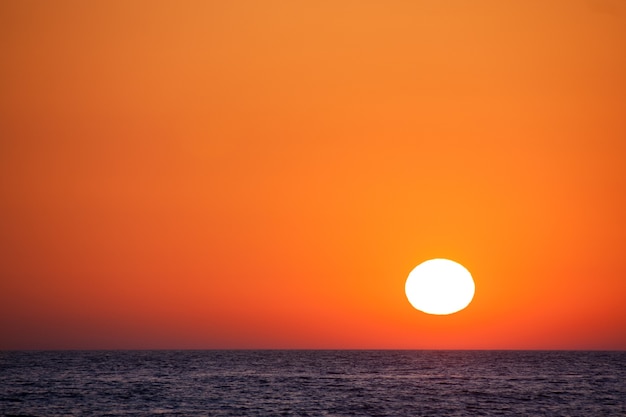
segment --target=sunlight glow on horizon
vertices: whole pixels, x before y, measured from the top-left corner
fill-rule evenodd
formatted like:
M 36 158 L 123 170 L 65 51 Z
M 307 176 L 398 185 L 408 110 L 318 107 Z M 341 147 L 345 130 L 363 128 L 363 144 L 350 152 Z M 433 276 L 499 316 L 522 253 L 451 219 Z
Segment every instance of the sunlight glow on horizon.
M 410 303 L 417 309 L 428 314 L 445 315 L 456 313 L 466 308 L 472 301 L 475 291 L 475 285 L 471 275 L 465 267 L 453 261 L 446 259 L 431 259 L 418 265 L 410 272 L 405 285 L 405 291 Z

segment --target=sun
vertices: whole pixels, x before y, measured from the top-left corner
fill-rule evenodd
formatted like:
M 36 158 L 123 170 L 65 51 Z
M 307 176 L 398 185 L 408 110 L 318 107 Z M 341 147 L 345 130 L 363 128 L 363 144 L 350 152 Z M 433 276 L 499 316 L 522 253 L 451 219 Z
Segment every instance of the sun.
M 472 300 L 475 292 L 475 284 L 469 271 L 459 263 L 446 259 L 437 258 L 425 261 L 417 266 L 410 272 L 405 285 L 405 293 L 412 306 L 425 313 L 439 315 L 446 315 L 455 313 L 467 307 Z

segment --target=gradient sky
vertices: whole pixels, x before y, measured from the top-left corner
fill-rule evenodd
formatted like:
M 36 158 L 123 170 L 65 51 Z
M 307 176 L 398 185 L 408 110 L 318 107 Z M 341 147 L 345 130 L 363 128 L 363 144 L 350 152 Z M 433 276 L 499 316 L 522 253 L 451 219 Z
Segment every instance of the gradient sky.
M 626 349 L 626 2 L 605 0 L 243 1 L 6 1 L 0 3 L 0 349 L 123 348 L 335 348 Z M 404 280 L 415 265 L 434 256 L 454 259 L 470 269 L 477 285 L 475 299 L 466 310 L 451 316 L 428 316 L 412 308 L 404 295 Z

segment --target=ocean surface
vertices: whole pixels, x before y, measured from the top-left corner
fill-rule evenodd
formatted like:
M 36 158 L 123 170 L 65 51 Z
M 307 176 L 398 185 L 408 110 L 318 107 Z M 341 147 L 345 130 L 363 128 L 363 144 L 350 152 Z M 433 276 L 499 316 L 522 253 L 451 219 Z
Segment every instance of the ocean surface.
M 242 351 L 48 351 L 0 352 L 0 415 L 8 416 L 387 416 L 626 416 L 626 352 L 537 351 Z

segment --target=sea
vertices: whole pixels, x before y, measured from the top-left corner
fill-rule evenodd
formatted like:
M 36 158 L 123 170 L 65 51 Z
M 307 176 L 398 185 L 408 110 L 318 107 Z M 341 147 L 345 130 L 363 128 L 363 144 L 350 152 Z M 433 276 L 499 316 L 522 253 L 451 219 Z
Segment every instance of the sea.
M 347 416 L 626 416 L 626 352 L 612 351 L 434 351 L 416 350 L 234 350 L 172 351 L 0 351 L 0 415 L 9 416 Z

